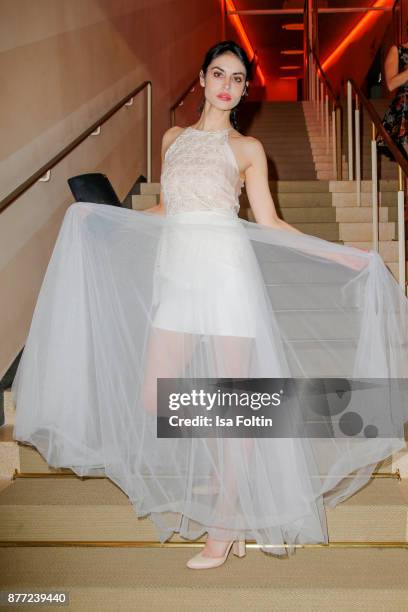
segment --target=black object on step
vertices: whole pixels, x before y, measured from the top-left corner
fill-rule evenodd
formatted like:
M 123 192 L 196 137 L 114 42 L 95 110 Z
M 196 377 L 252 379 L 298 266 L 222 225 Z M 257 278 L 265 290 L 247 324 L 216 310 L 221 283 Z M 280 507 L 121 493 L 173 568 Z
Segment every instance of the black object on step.
M 86 173 L 69 178 L 67 182 L 75 198 L 76 202 L 89 202 L 119 206 L 123 206 L 107 176 L 101 173 Z

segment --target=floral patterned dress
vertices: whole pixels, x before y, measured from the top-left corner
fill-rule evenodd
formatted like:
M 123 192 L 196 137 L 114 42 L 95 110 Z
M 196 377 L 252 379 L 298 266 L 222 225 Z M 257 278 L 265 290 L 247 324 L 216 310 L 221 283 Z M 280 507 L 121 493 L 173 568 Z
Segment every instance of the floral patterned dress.
M 384 127 L 400 150 L 406 156 L 404 145 L 408 143 L 408 81 L 398 88 L 395 96 L 386 112 L 382 121 Z M 399 73 L 408 66 L 408 47 L 398 46 L 399 66 Z M 394 161 L 394 159 L 383 138 L 378 135 L 377 142 L 379 151 Z

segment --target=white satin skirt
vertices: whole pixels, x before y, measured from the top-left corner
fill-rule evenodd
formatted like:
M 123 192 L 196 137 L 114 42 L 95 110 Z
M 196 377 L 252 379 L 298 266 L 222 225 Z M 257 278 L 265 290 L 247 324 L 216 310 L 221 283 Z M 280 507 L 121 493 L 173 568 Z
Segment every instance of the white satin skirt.
M 408 421 L 408 405 L 396 402 L 376 410 L 370 402 L 362 402 L 359 430 L 326 438 L 302 437 L 187 437 L 161 438 L 157 436 L 157 381 L 161 378 L 261 379 L 330 377 L 407 378 L 408 300 L 378 255 L 285 230 L 274 229 L 215 212 L 193 212 L 164 217 L 106 205 L 78 203 L 68 206 L 40 291 L 12 390 L 16 404 L 15 439 L 35 446 L 50 466 L 70 468 L 78 475 L 106 475 L 124 491 L 135 510 L 135 518 L 148 515 L 153 520 L 161 543 L 176 533 L 190 541 L 207 533 L 220 540 L 239 538 L 256 541 L 269 552 L 281 555 L 294 551 L 296 544 L 329 542 L 324 506 L 339 504 L 368 482 L 377 463 L 405 447 L 404 423 Z M 365 435 L 384 420 L 391 426 L 387 436 Z M 341 431 L 341 414 L 324 415 L 334 432 Z

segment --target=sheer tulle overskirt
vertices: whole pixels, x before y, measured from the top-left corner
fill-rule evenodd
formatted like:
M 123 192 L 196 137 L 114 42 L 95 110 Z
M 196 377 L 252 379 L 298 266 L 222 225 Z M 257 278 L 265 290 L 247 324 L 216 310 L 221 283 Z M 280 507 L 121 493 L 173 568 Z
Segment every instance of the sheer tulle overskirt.
M 12 388 L 17 407 L 14 438 L 35 446 L 51 466 L 70 468 L 79 475 L 106 475 L 127 494 L 138 516 L 151 515 L 162 543 L 175 532 L 190 540 L 207 533 L 223 541 L 236 537 L 256 540 L 268 553 L 287 554 L 298 544 L 329 541 L 324 506 L 341 502 L 367 483 L 378 461 L 405 447 L 404 424 L 408 419 L 408 408 L 400 403 L 387 408 L 395 435 L 381 438 L 156 438 L 156 378 L 407 377 L 407 329 L 408 301 L 378 255 L 307 236 L 250 223 L 221 211 L 186 212 L 165 217 L 92 203 L 74 203 L 68 208 L 42 285 L 26 344 Z M 385 418 L 367 404 L 362 415 L 365 424 Z

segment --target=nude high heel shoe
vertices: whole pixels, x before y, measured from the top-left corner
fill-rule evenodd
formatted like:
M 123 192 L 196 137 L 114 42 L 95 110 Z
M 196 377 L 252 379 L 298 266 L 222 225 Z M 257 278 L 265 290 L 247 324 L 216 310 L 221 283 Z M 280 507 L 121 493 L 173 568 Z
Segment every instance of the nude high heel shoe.
M 246 551 L 245 540 L 232 540 L 228 545 L 224 556 L 220 557 L 211 557 L 203 556 L 202 551 L 187 561 L 187 567 L 194 569 L 208 569 L 217 567 L 222 565 L 226 560 L 230 551 L 231 547 L 233 554 L 239 557 L 245 557 Z

